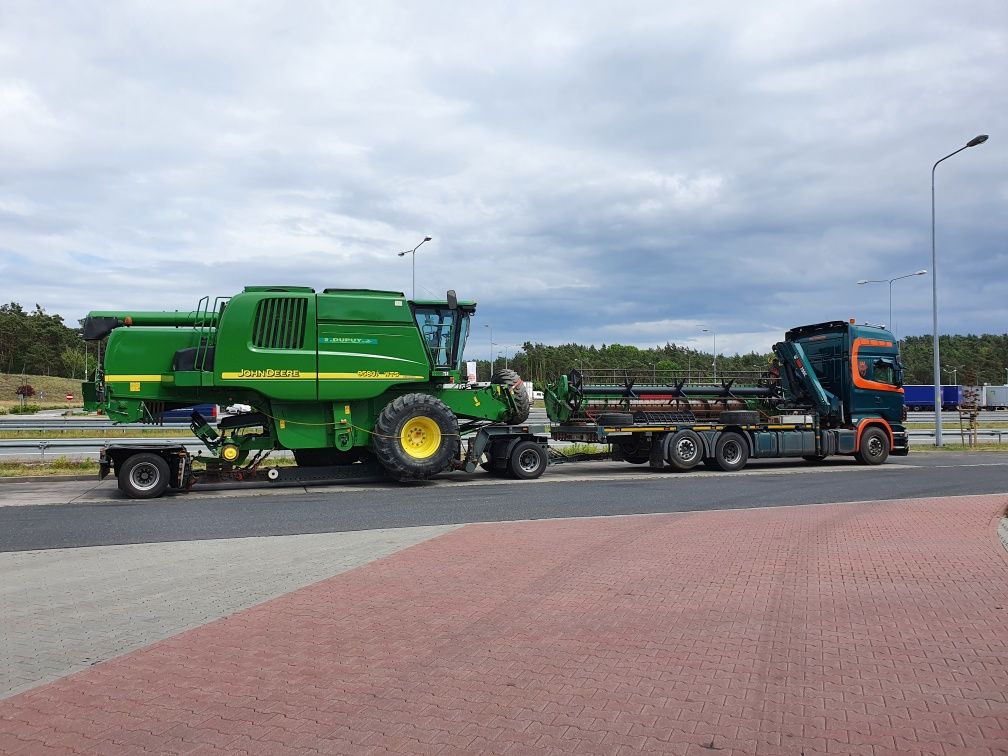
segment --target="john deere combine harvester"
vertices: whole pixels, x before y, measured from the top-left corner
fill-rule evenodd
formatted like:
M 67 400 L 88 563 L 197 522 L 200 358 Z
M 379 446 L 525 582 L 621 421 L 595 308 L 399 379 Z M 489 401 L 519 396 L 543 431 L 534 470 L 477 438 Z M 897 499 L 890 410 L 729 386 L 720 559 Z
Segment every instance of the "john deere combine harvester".
M 450 469 L 474 470 L 478 464 L 495 473 L 537 478 L 547 465 L 546 441 L 522 425 L 529 413 L 529 396 L 516 372 L 500 371 L 485 388 L 464 385 L 463 353 L 475 302 L 459 301 L 451 290 L 444 301 L 408 301 L 400 292 L 272 286 L 247 288 L 231 298 L 205 299 L 191 312 L 91 312 L 84 323 L 84 339 L 107 341 L 96 380 L 83 385 L 86 408 L 104 412 L 112 421 L 158 423 L 164 411 L 204 403 L 249 405 L 254 411 L 224 418 L 214 430 L 195 412 L 190 426 L 209 451 L 198 470 L 184 445 L 111 446 L 102 454 L 102 477 L 114 470 L 122 490 L 131 497 L 152 498 L 171 488 L 186 489 L 199 478 L 292 480 L 370 477 L 381 470 L 397 480 L 421 480 Z M 271 467 L 267 460 L 270 451 L 292 450 L 297 468 Z M 470 436 L 463 455 L 462 436 Z

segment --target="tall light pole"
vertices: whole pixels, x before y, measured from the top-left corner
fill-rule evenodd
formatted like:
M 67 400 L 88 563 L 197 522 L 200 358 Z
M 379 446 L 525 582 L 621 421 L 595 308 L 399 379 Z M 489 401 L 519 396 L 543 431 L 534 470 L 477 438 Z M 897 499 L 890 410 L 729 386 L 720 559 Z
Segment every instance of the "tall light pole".
M 408 254 L 412 255 L 412 299 L 415 300 L 415 258 L 416 252 L 422 244 L 432 240 L 431 236 L 426 236 L 423 240 L 411 250 L 399 252 L 397 256 L 402 257 Z
M 872 279 L 864 279 L 857 281 L 857 285 L 862 285 L 874 283 L 886 283 L 888 280 L 889 288 L 889 319 L 886 325 L 893 330 L 892 313 L 892 285 L 894 281 L 916 276 L 926 275 L 928 271 L 925 268 L 916 272 L 888 279 L 882 279 L 878 280 Z
M 935 424 L 935 447 L 942 447 L 941 392 L 938 318 L 937 289 L 937 277 L 935 231 L 935 172 L 938 164 L 966 149 L 981 144 L 988 140 L 988 135 L 982 134 L 973 138 L 962 147 L 935 162 L 932 169 L 931 194 L 932 204 L 931 212 L 932 260 L 933 318 L 933 368 L 934 390 Z
M 712 334 L 713 340 L 713 377 L 715 381 L 717 380 L 716 357 L 717 359 L 716 338 L 716 333 L 711 329 L 704 328 L 700 330 L 706 333 L 708 332 Z

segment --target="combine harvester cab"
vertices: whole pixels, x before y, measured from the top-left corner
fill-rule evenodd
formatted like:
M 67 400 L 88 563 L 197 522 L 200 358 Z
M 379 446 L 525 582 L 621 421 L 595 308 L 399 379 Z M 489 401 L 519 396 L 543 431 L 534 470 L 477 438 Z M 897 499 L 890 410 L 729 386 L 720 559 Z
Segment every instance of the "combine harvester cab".
M 249 287 L 229 299 L 203 300 L 193 312 L 91 312 L 84 324 L 84 339 L 107 341 L 96 380 L 83 385 L 87 409 L 104 411 L 113 421 L 159 423 L 165 411 L 201 404 L 248 405 L 253 411 L 224 418 L 214 430 L 195 412 L 190 426 L 212 456 L 203 459 L 205 479 L 246 479 L 293 480 L 372 477 L 383 472 L 398 480 L 422 480 L 451 469 L 473 470 L 477 465 L 523 477 L 539 477 L 547 463 L 545 441 L 521 425 L 529 414 L 528 394 L 514 371 L 499 371 L 487 388 L 465 386 L 462 357 L 475 302 L 459 301 L 451 290 L 444 300 L 408 301 L 401 292 L 326 288 L 321 294 L 308 287 Z M 102 462 L 103 475 L 114 470 L 124 491 L 132 497 L 156 497 L 168 487 L 183 488 L 193 483 L 192 460 L 182 445 L 163 449 L 111 448 Z M 293 452 L 298 468 L 264 467 L 269 453 L 282 448 Z M 463 457 L 462 436 L 471 435 Z
M 906 455 L 910 449 L 903 421 L 902 369 L 895 340 L 885 329 L 839 321 L 794 328 L 774 348 L 776 361 L 765 376 L 735 376 L 715 384 L 697 384 L 680 375 L 667 375 L 667 381 L 639 385 L 631 374 L 595 376 L 572 371 L 546 388 L 546 404 L 555 440 L 613 444 L 613 458 L 633 463 L 687 470 L 700 465 L 725 471 L 741 470 L 751 458 L 799 457 L 814 463 L 833 455 L 854 456 L 861 464 L 883 464 L 890 454 Z

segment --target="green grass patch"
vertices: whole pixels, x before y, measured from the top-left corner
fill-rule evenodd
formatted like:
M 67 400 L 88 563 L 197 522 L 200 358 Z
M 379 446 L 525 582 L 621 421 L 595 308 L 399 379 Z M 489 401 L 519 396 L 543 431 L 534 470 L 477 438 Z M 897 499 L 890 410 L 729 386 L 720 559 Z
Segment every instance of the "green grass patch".
M 910 455 L 921 453 L 965 452 L 1008 452 L 1008 444 L 986 443 L 982 442 L 972 446 L 960 443 L 948 443 L 943 440 L 943 447 L 938 447 L 931 445 L 911 445 Z
M 99 467 L 97 461 L 83 460 L 71 460 L 65 457 L 61 457 L 39 462 L 20 462 L 8 461 L 0 462 L 0 478 L 11 477 L 25 477 L 93 474 L 97 476 Z
M 28 375 L 0 373 L 0 408 L 9 409 L 20 404 L 20 399 L 14 394 L 17 388 L 26 383 L 34 388 L 36 395 L 30 398 L 31 403 L 38 404 L 43 408 L 66 408 L 70 406 L 82 406 L 81 391 L 81 380 L 54 376 Z M 72 402 L 65 402 L 64 396 L 71 393 L 76 399 Z

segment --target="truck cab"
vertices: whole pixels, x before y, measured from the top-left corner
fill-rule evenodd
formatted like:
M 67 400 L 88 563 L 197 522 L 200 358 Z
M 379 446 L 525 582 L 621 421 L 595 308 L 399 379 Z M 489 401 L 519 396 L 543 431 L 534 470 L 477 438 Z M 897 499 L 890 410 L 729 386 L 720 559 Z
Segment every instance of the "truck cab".
M 860 447 L 862 436 L 869 428 L 876 427 L 885 433 L 892 454 L 899 456 L 908 454 L 908 440 L 903 420 L 903 370 L 896 341 L 892 334 L 883 328 L 843 321 L 833 321 L 794 328 L 785 333 L 786 342 L 800 347 L 820 386 L 832 401 L 829 411 L 820 413 L 822 427 L 855 429 L 856 447 Z

